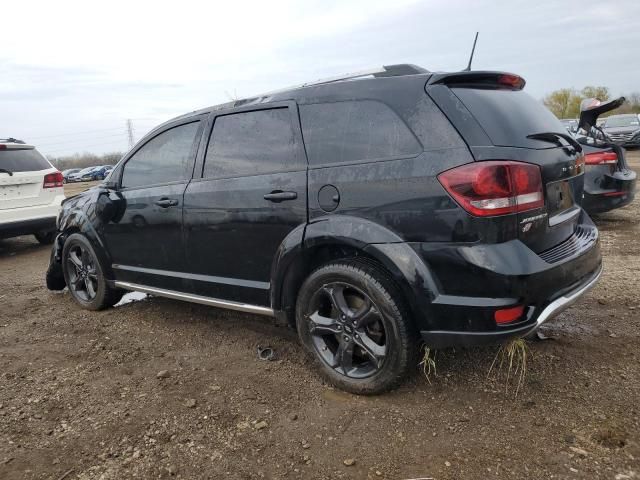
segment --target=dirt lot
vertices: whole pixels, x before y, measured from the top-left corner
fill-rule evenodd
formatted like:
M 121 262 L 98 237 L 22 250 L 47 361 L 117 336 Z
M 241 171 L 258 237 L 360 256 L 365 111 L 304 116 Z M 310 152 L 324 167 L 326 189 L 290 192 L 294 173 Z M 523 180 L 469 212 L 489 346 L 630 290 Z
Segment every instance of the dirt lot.
M 640 202 L 598 218 L 606 269 L 600 284 L 579 303 L 550 323 L 543 331 L 553 339 L 531 343 L 526 384 L 515 400 L 513 387 L 505 393 L 504 377 L 486 377 L 496 348 L 447 350 L 437 353 L 437 376 L 428 383 L 419 371 L 397 391 L 382 396 L 361 398 L 339 392 L 322 383 L 299 347 L 295 333 L 264 319 L 152 297 L 96 313 L 80 310 L 66 293 L 48 293 L 43 278 L 50 251 L 29 237 L 0 241 L 0 478 L 68 479 L 177 478 L 402 478 L 431 477 L 438 479 L 532 478 L 640 479 L 640 243 Z M 273 345 L 278 355 L 277 362 L 257 361 L 257 345 Z M 635 154 L 632 166 L 640 171 L 640 154 Z

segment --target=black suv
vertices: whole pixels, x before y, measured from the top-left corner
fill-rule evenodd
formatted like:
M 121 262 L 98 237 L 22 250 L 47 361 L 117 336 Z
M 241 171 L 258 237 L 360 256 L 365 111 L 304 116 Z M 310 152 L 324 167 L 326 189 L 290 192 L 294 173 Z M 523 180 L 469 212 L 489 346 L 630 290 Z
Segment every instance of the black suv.
M 377 393 L 393 387 L 416 363 L 420 339 L 431 347 L 493 343 L 528 334 L 579 297 L 596 282 L 602 269 L 597 230 L 581 207 L 584 161 L 580 146 L 549 111 L 521 90 L 526 82 L 517 75 L 494 72 L 431 73 L 412 65 L 396 65 L 353 76 L 313 83 L 190 113 L 161 125 L 145 137 L 119 163 L 104 183 L 64 202 L 47 278 L 49 289 L 68 288 L 80 306 L 96 310 L 111 306 L 128 290 L 276 317 L 297 328 L 301 340 L 329 382 L 355 393 Z

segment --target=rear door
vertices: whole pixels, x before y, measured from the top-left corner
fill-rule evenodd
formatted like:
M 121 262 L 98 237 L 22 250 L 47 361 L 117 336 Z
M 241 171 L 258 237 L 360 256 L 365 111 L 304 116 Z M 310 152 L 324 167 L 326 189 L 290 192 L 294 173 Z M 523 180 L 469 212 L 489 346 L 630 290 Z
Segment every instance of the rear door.
M 278 102 L 267 106 L 238 109 L 231 112 L 216 114 L 200 170 L 186 189 L 184 201 L 184 223 L 188 274 L 183 276 L 187 279 L 189 291 L 200 295 L 264 306 L 269 306 L 270 274 L 272 263 L 283 240 L 295 228 L 307 222 L 307 187 L 306 158 L 302 142 L 296 106 L 294 102 Z
M 43 188 L 44 178 L 47 173 L 55 172 L 56 170 L 39 152 L 32 147 L 16 147 L 10 146 L 0 150 L 0 210 L 4 210 L 50 204 L 60 192 L 60 188 L 50 189 Z

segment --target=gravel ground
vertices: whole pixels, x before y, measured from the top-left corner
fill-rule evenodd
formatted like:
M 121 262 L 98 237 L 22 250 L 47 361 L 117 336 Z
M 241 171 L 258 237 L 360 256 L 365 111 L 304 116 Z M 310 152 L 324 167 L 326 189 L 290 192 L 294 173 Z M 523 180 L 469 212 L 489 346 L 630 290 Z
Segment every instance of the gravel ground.
M 419 370 L 398 390 L 378 397 L 358 397 L 337 391 L 321 381 L 298 344 L 295 333 L 262 318 L 156 298 L 134 301 L 100 313 L 80 310 L 67 293 L 48 293 L 43 280 L 50 250 L 28 237 L 0 241 L 0 478 L 52 479 L 195 478 L 391 478 L 480 479 L 495 478 L 640 479 L 640 302 L 638 295 L 640 264 L 640 208 L 637 201 L 632 206 L 596 217 L 601 233 L 606 270 L 600 283 L 588 296 L 544 327 L 547 341 L 529 343 L 526 379 L 516 399 L 514 382 L 506 383 L 505 370 L 487 376 L 497 348 L 459 349 L 436 352 L 437 374 L 428 382 Z M 256 359 L 257 345 L 272 345 L 278 357 L 271 363 Z M 640 155 L 635 154 L 631 165 L 640 170 Z

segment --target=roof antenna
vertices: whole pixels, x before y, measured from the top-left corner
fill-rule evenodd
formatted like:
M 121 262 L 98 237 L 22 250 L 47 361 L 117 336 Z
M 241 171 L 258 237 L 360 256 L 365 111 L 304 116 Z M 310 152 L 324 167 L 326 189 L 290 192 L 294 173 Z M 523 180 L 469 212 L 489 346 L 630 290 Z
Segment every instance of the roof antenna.
M 480 32 L 476 32 L 476 33 L 473 45 L 472 50 L 469 61 L 467 67 L 462 71 L 471 71 L 471 67 L 474 54 L 477 40 L 478 38 L 478 33 Z

